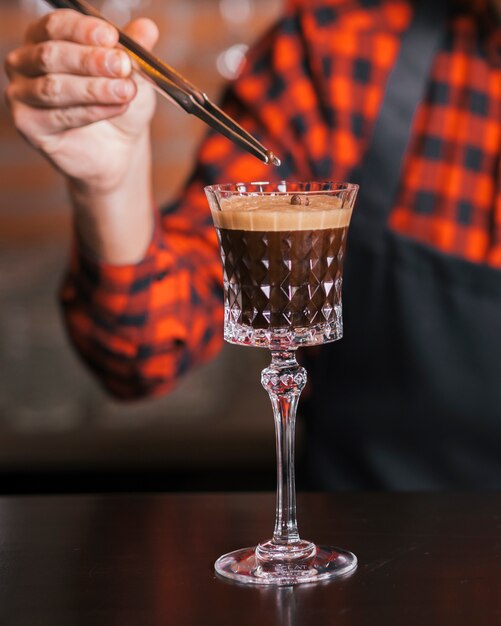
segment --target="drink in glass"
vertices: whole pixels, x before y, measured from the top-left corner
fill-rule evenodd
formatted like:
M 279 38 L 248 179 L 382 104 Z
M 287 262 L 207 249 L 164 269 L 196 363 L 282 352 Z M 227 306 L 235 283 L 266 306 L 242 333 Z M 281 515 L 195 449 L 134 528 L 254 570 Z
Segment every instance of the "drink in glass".
M 342 277 L 347 234 L 358 187 L 347 183 L 316 182 L 300 183 L 243 183 L 206 187 L 206 192 L 219 241 L 224 274 L 225 340 L 235 344 L 270 348 L 272 357 L 271 365 L 262 372 L 262 384 L 270 395 L 275 419 L 277 446 L 277 504 L 275 530 L 272 538 L 255 547 L 242 549 L 220 557 L 215 564 L 216 571 L 223 576 L 246 583 L 287 585 L 326 579 L 348 574 L 356 568 L 356 558 L 352 553 L 336 548 L 319 546 L 299 538 L 296 519 L 294 471 L 294 434 L 297 403 L 306 382 L 306 372 L 296 361 L 296 348 L 334 341 L 342 337 Z

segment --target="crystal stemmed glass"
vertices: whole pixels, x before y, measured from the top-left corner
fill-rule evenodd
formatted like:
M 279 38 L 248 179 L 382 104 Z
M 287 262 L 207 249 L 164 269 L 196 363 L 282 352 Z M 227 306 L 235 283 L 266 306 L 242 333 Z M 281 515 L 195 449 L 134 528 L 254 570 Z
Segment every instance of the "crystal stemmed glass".
M 340 339 L 343 331 L 341 293 L 343 265 L 348 227 L 358 188 L 354 184 L 325 182 L 242 183 L 210 186 L 205 189 L 219 240 L 224 276 L 224 338 L 232 344 L 270 348 L 272 364 L 263 370 L 261 382 L 270 396 L 275 420 L 277 459 L 277 492 L 275 528 L 272 538 L 250 548 L 241 549 L 222 556 L 215 562 L 215 569 L 220 575 L 243 583 L 285 585 L 323 580 L 348 574 L 356 568 L 357 560 L 351 552 L 333 547 L 319 546 L 300 538 L 297 525 L 294 468 L 294 441 L 297 404 L 306 382 L 306 371 L 296 360 L 297 347 L 318 345 Z

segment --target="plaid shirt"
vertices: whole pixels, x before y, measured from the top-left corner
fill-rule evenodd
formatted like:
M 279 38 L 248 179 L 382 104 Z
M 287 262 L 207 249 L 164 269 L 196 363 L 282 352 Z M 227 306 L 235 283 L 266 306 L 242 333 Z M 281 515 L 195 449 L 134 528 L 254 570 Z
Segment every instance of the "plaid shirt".
M 115 267 L 91 260 L 77 250 L 61 295 L 70 334 L 82 356 L 113 394 L 125 398 L 164 393 L 188 368 L 215 355 L 222 345 L 222 276 L 216 238 L 203 189 L 204 185 L 238 180 L 313 179 L 348 180 L 369 146 L 388 77 L 399 51 L 400 38 L 413 17 L 409 0 L 295 0 L 281 21 L 255 46 L 240 77 L 226 91 L 223 107 L 284 160 L 279 169 L 267 167 L 217 134 L 210 133 L 201 147 L 197 166 L 180 200 L 161 212 L 155 235 L 145 259 L 137 265 Z M 390 228 L 445 253 L 501 269 L 501 199 L 499 178 L 501 131 L 501 55 L 499 19 L 487 1 L 458 2 L 445 41 L 434 62 L 425 100 L 418 109 L 396 203 L 390 216 Z

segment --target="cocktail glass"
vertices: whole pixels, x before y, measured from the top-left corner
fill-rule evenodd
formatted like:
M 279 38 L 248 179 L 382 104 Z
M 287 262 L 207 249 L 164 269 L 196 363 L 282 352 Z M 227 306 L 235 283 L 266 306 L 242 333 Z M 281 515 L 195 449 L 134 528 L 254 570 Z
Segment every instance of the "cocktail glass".
M 247 346 L 265 347 L 271 350 L 271 365 L 263 370 L 261 381 L 271 399 L 276 427 L 277 478 L 276 522 L 272 538 L 250 548 L 240 549 L 220 557 L 215 564 L 216 571 L 222 576 L 247 584 L 286 585 L 318 581 L 346 575 L 356 569 L 357 559 L 351 552 L 330 546 L 319 546 L 300 538 L 297 525 L 294 467 L 294 443 L 297 402 L 306 382 L 306 371 L 296 360 L 296 348 L 323 344 L 340 339 L 343 331 L 341 289 L 347 232 L 358 187 L 348 183 L 317 182 L 295 183 L 287 182 L 273 183 L 258 182 L 209 186 L 205 190 L 219 239 L 224 275 L 224 337 L 227 342 Z

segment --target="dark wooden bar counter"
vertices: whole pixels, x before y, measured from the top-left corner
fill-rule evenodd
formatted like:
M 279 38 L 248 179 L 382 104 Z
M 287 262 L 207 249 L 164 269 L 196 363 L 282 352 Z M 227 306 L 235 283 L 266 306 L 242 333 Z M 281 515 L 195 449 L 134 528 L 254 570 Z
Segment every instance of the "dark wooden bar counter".
M 273 527 L 274 496 L 270 494 L 52 496 L 0 498 L 0 624 L 6 626 L 135 625 L 217 626 L 242 625 L 427 626 L 431 625 L 490 626 L 501 623 L 501 494 L 300 494 L 298 511 L 301 534 L 320 543 L 330 542 L 352 550 L 359 556 L 359 570 L 348 580 L 290 588 L 247 588 L 217 579 L 211 566 L 218 555 L 269 536 Z

